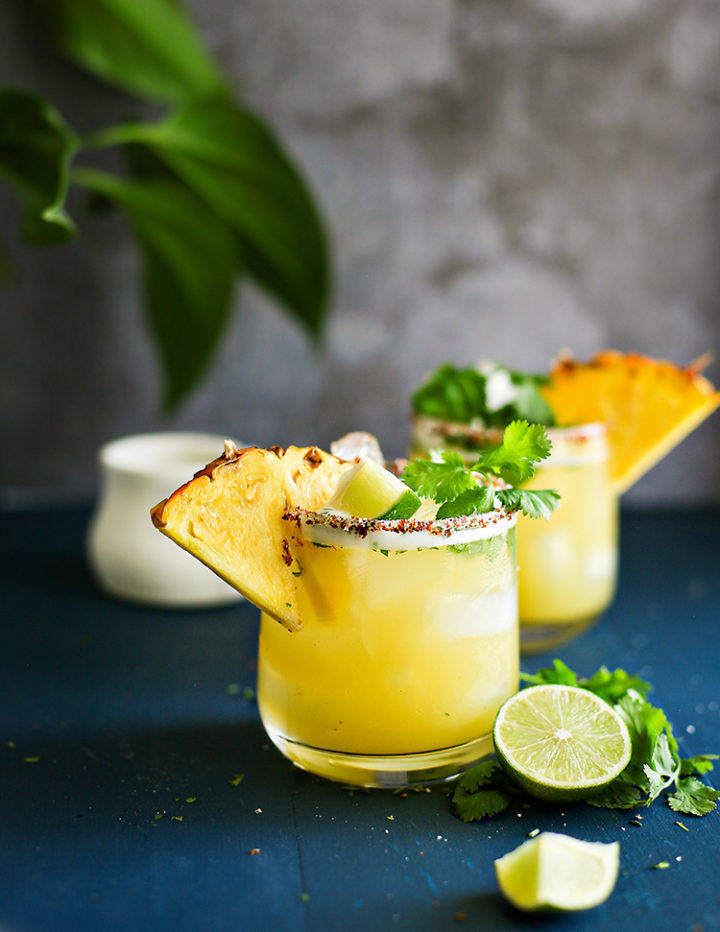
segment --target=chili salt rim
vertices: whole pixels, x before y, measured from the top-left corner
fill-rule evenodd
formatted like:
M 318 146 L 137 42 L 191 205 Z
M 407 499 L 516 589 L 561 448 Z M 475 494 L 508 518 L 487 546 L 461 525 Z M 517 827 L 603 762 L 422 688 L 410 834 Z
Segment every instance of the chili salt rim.
M 591 422 L 585 424 L 548 428 L 547 433 L 552 445 L 549 457 L 540 464 L 538 468 L 555 467 L 579 467 L 607 461 L 610 454 L 607 425 L 603 422 Z
M 414 414 L 412 418 L 413 430 L 423 438 L 428 435 L 435 436 L 451 440 L 456 437 L 460 437 L 480 443 L 486 441 L 490 444 L 498 444 L 503 440 L 503 428 L 489 428 L 477 422 L 463 423 Z
M 473 541 L 494 537 L 514 527 L 517 519 L 517 512 L 509 512 L 502 508 L 481 514 L 441 519 L 420 520 L 411 518 L 392 521 L 354 517 L 336 512 L 323 512 L 287 507 L 283 515 L 283 520 L 295 523 L 309 541 L 326 546 L 366 546 L 371 549 L 392 550 L 418 549 L 468 543 Z
M 552 445 L 549 456 L 537 465 L 540 470 L 550 466 L 578 466 L 606 460 L 610 455 L 607 444 L 608 428 L 604 422 L 594 421 L 583 424 L 564 426 L 544 427 Z M 455 450 L 465 457 L 467 462 L 472 462 L 482 451 L 463 447 L 463 441 L 470 441 L 477 444 L 499 444 L 503 437 L 503 430 L 495 428 L 487 428 L 478 424 L 446 421 L 415 414 L 413 421 L 413 430 L 411 442 L 418 449 L 423 448 L 430 450 L 443 448 L 443 440 L 447 443 L 446 449 Z
M 445 438 L 461 437 L 479 442 L 499 443 L 503 440 L 504 428 L 487 427 L 478 422 L 472 422 L 466 423 L 446 420 L 419 415 L 412 415 L 413 426 L 420 430 L 426 430 L 430 433 Z M 583 442 L 607 434 L 607 425 L 599 420 L 587 423 L 563 426 L 558 425 L 552 426 L 543 425 L 550 438 L 557 435 L 570 442 Z
M 559 437 L 568 442 L 576 442 L 580 443 L 607 436 L 608 430 L 606 423 L 599 421 L 588 422 L 590 423 L 563 426 L 559 425 L 545 428 L 551 440 L 555 437 Z

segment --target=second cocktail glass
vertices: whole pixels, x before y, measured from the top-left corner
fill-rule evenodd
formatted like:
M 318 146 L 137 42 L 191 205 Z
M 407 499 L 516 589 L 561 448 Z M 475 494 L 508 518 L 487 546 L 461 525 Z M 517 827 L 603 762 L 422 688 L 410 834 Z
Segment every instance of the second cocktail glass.
M 519 606 L 522 649 L 527 652 L 548 649 L 583 631 L 609 606 L 615 594 L 618 564 L 619 499 L 609 477 L 607 434 L 604 424 L 597 423 L 568 428 L 548 429 L 553 446 L 550 456 L 526 485 L 530 488 L 541 486 L 555 488 L 561 494 L 561 505 L 548 523 L 521 519 L 518 530 Z

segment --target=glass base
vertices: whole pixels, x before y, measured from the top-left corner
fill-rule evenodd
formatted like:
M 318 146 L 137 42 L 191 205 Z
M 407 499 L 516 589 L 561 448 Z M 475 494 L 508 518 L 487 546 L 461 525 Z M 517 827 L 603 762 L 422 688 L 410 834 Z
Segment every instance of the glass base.
M 561 645 L 571 640 L 591 627 L 596 623 L 601 615 L 597 614 L 581 620 L 567 623 L 526 623 L 521 620 L 520 625 L 520 649 L 523 654 L 537 653 L 545 651 Z
M 427 752 L 393 755 L 356 754 L 316 748 L 288 739 L 269 730 L 269 737 L 281 753 L 301 769 L 343 784 L 379 788 L 406 788 L 451 780 L 477 763 L 493 751 L 492 736 L 488 735 L 458 746 Z

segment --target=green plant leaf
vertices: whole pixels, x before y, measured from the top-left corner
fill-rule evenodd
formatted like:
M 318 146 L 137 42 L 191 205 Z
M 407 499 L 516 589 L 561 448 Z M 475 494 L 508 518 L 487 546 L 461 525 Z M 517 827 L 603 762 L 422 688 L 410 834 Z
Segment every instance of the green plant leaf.
M 129 143 L 122 147 L 122 153 L 125 165 L 129 174 L 136 180 L 164 180 L 177 183 L 179 180 L 176 174 L 145 144 Z
M 442 363 L 412 395 L 411 402 L 416 413 L 462 423 L 470 422 L 473 418 L 480 417 L 486 412 L 486 402 L 485 395 L 486 377 L 473 367 L 460 369 L 449 363 Z
M 681 760 L 681 769 L 680 773 L 682 777 L 689 776 L 696 773 L 703 774 L 712 771 L 714 767 L 713 761 L 718 760 L 719 756 L 715 754 L 703 754 L 687 758 Z
M 646 806 L 649 801 L 648 795 L 640 789 L 630 780 L 622 774 L 598 794 L 588 799 L 587 803 L 598 808 L 621 809 L 635 809 Z
M 152 100 L 175 103 L 189 99 L 227 93 L 225 80 L 202 43 L 193 23 L 178 4 L 168 0 L 36 0 L 35 5 L 41 13 L 57 46 L 75 63 L 107 82 L 135 95 Z
M 228 101 L 214 100 L 187 104 L 157 126 L 137 125 L 134 140 L 146 142 L 161 159 L 220 216 L 236 231 L 242 244 L 247 271 L 262 286 L 274 296 L 315 336 L 320 332 L 328 309 L 329 285 L 328 244 L 322 221 L 306 184 L 288 155 L 265 123 L 248 109 Z
M 497 497 L 508 510 L 520 511 L 528 517 L 549 519 L 554 511 L 559 505 L 561 501 L 561 495 L 555 490 L 538 490 L 514 489 L 498 490 Z
M 628 727 L 632 743 L 632 756 L 624 775 L 646 792 L 650 785 L 648 777 L 644 769 L 645 764 L 652 761 L 656 745 L 661 735 L 666 732 L 667 720 L 663 710 L 652 705 L 640 694 L 631 689 L 613 706 Z M 668 737 L 668 750 L 675 751 L 674 740 Z
M 620 667 L 611 672 L 606 666 L 602 666 L 589 678 L 579 680 L 578 685 L 596 694 L 611 704 L 618 702 L 631 688 L 645 699 L 651 687 L 649 683 L 638 676 L 629 674 Z
M 500 476 L 511 485 L 518 485 L 533 476 L 537 462 L 549 456 L 552 444 L 543 426 L 538 424 L 529 424 L 526 420 L 512 421 L 505 429 L 502 443 L 493 449 L 480 453 L 475 468 L 486 471 L 491 471 Z
M 675 782 L 680 772 L 680 761 L 670 748 L 668 735 L 664 733 L 658 736 L 650 762 L 643 765 L 643 770 L 648 782 L 648 791 L 650 798 L 648 804 L 667 788 Z
M 702 783 L 694 777 L 685 777 L 677 781 L 677 790 L 668 796 L 668 804 L 674 811 L 701 816 L 714 810 L 720 797 L 720 791 Z
M 554 415 L 540 392 L 540 386 L 548 380 L 543 376 L 519 372 L 497 363 L 482 364 L 482 369 L 475 366 L 458 368 L 451 363 L 443 363 L 426 378 L 425 382 L 416 389 L 411 398 L 413 410 L 418 414 L 464 424 L 477 420 L 487 428 L 503 428 L 514 420 L 526 420 L 533 424 L 554 425 Z M 488 396 L 488 386 L 499 374 L 512 388 L 512 400 L 501 407 L 490 407 L 493 398 Z
M 504 785 L 505 781 L 505 777 L 504 772 L 500 764 L 494 759 L 487 759 L 476 765 L 463 773 L 459 778 L 455 787 L 469 793 L 475 792 L 480 788 L 489 785 Z
M 456 499 L 462 492 L 477 488 L 477 482 L 469 468 L 467 468 L 461 454 L 455 451 L 442 451 L 436 456 L 431 453 L 432 459 L 413 459 L 405 465 L 401 478 L 407 485 L 421 496 L 443 502 Z
M 494 507 L 495 491 L 492 487 L 479 485 L 474 488 L 463 491 L 456 498 L 442 504 L 437 510 L 437 518 L 442 519 L 484 513 L 492 511 Z
M 35 244 L 55 244 L 74 238 L 76 228 L 64 210 L 70 161 L 78 146 L 76 137 L 55 108 L 42 98 L 21 90 L 2 88 L 0 92 L 0 171 L 14 186 L 22 206 L 22 236 L 27 242 Z
M 453 811 L 464 822 L 477 821 L 493 816 L 505 810 L 509 805 L 511 796 L 515 792 L 508 782 L 500 765 L 494 760 L 482 762 L 464 773 L 457 782 L 452 799 Z
M 99 192 L 117 203 L 124 211 L 139 243 L 143 259 L 148 322 L 160 355 L 164 376 L 164 399 L 166 408 L 173 408 L 188 394 L 204 373 L 217 346 L 230 313 L 237 262 L 234 237 L 226 225 L 198 198 L 182 186 L 163 180 L 128 182 L 94 170 L 78 170 L 73 177 L 76 182 Z

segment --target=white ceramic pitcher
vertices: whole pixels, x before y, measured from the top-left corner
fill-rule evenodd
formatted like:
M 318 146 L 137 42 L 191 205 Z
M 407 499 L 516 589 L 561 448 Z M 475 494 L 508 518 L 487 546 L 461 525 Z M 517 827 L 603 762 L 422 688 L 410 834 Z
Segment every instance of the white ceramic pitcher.
M 219 606 L 241 600 L 241 595 L 201 563 L 159 532 L 151 522 L 150 509 L 223 452 L 224 437 L 208 433 L 162 432 L 121 437 L 103 446 L 99 452 L 100 494 L 89 526 L 86 543 L 89 563 L 101 588 L 113 596 L 149 605 L 183 608 Z

